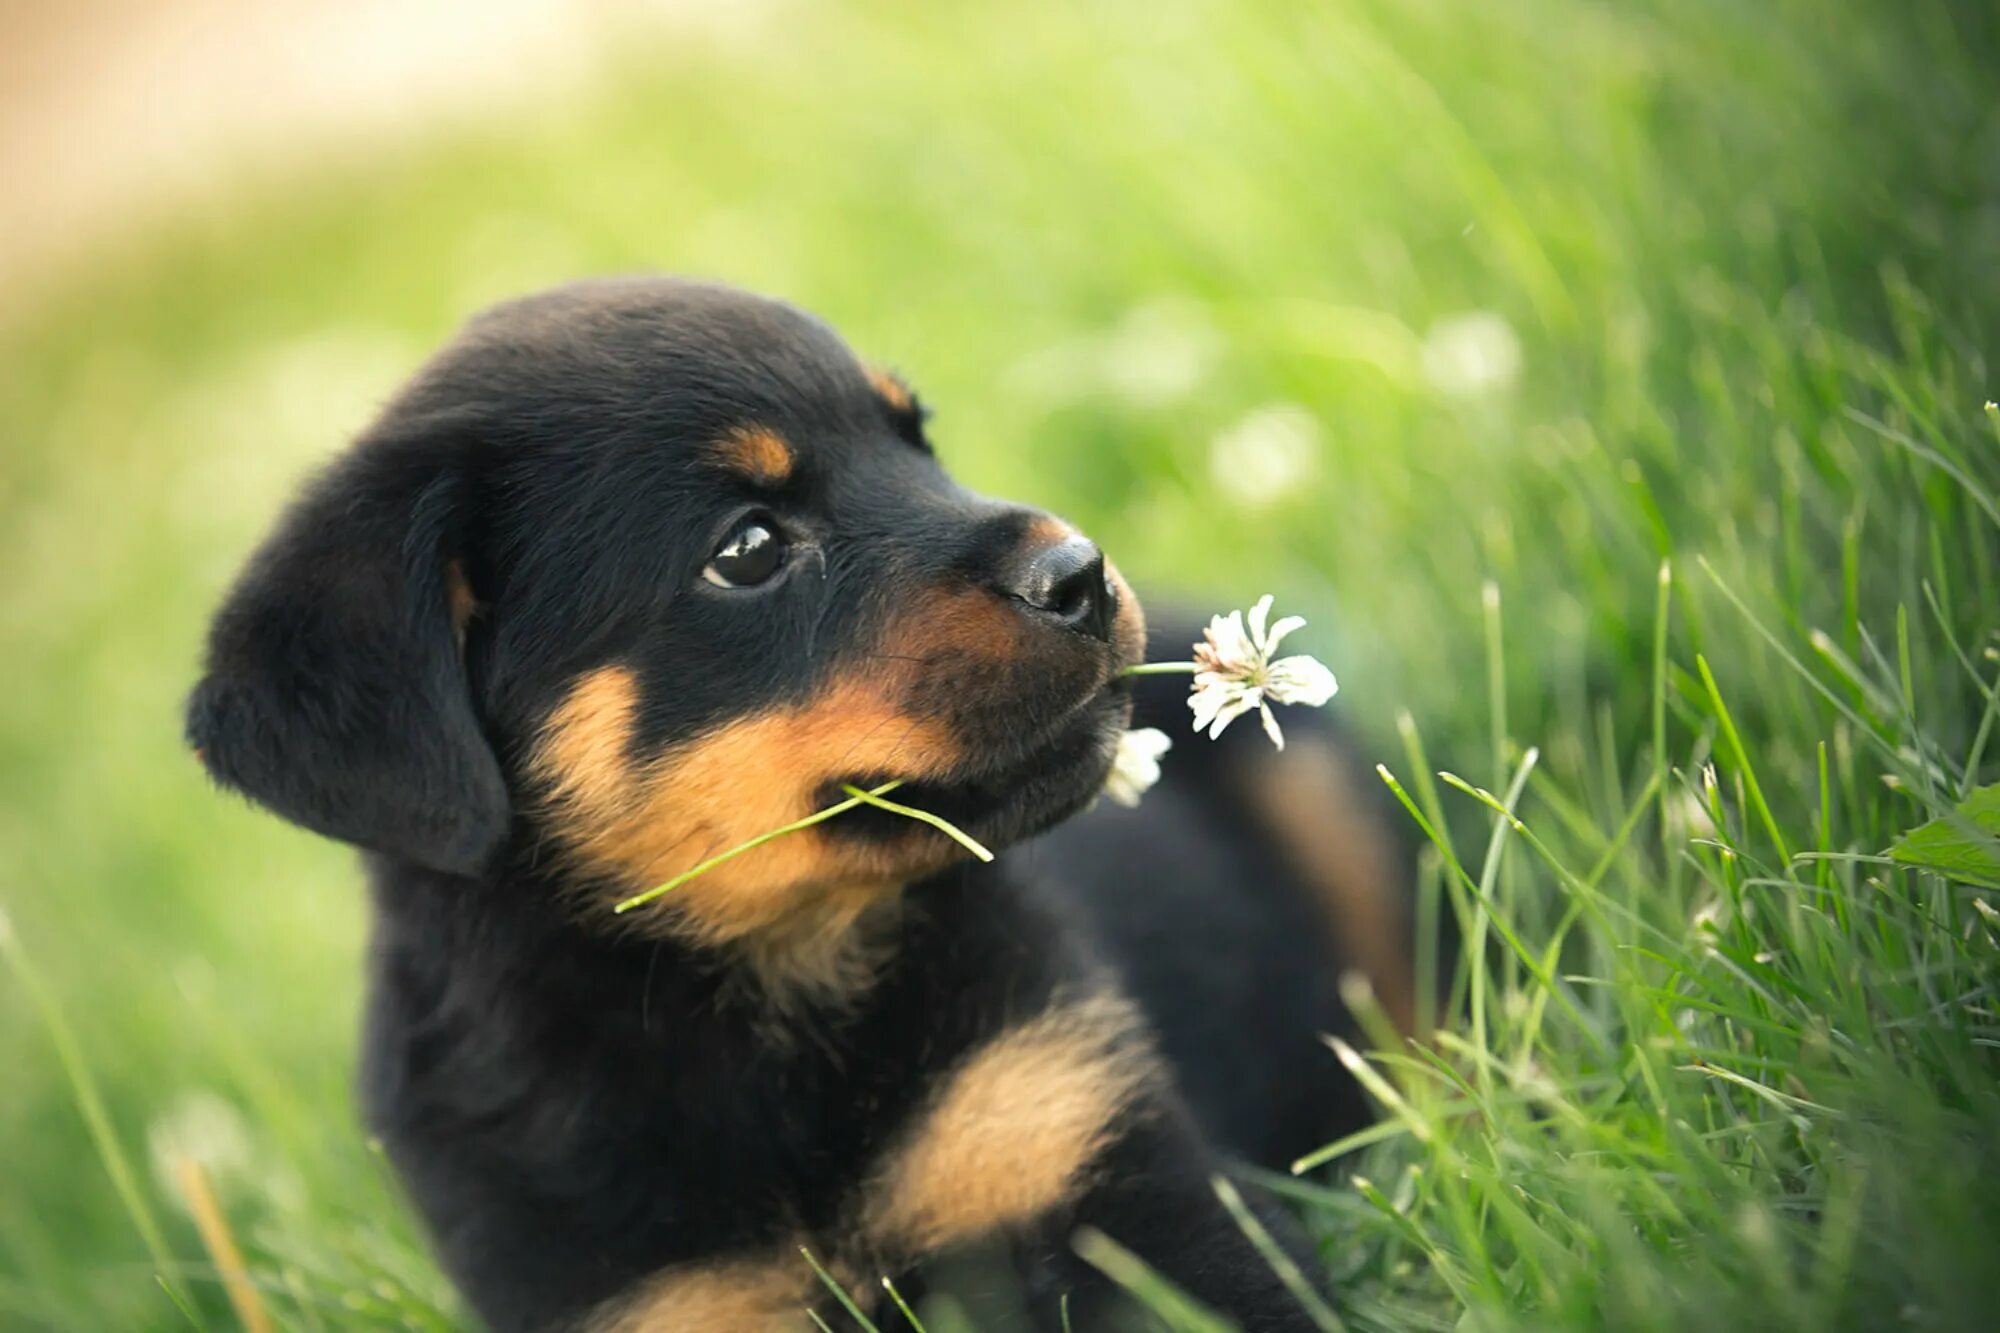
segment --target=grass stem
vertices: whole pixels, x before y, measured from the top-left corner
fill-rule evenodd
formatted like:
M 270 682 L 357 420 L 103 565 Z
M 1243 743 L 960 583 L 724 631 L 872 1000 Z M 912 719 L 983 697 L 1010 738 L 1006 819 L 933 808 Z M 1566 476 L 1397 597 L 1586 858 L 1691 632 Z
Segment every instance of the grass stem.
M 811 827 L 835 817 L 903 785 L 899 779 L 883 784 L 866 793 L 851 787 L 845 789 L 854 793 L 848 798 L 786 825 L 768 831 L 711 857 L 660 885 L 618 903 L 613 911 L 621 914 L 655 900 L 714 868 L 783 836 Z
M 871 806 L 929 825 L 950 837 L 982 862 L 992 862 L 996 857 L 988 848 L 940 816 L 908 806 L 882 799 L 878 793 L 864 791 L 850 784 L 842 788 L 849 796 Z

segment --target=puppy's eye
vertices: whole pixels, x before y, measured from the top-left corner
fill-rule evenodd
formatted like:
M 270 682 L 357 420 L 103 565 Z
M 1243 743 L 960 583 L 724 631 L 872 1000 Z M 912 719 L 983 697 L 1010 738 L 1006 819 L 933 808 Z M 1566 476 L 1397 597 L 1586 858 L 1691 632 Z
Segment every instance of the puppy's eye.
M 740 524 L 724 541 L 703 570 L 703 576 L 710 584 L 725 588 L 740 588 L 753 586 L 766 582 L 784 566 L 790 545 L 777 530 L 774 522 L 763 516 L 753 516 Z

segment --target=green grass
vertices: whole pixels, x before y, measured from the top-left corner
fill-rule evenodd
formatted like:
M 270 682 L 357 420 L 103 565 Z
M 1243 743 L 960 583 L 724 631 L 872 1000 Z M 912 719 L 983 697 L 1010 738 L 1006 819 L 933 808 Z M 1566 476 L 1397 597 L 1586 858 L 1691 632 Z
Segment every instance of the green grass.
M 349 1107 L 364 905 L 349 856 L 209 792 L 176 737 L 205 611 L 282 498 L 467 311 L 492 298 L 581 273 L 657 268 L 718 274 L 804 302 L 923 388 L 949 461 L 974 486 L 1053 506 L 1091 529 L 1142 584 L 1236 606 L 1269 589 L 1315 620 L 1300 640 L 1340 671 L 1344 705 L 1434 841 L 1423 872 L 1426 910 L 1456 915 L 1469 941 L 1436 1047 L 1298 1053 L 1362 1068 L 1391 1114 L 1285 1189 L 1303 1202 L 1351 1329 L 1983 1328 L 2000 1231 L 2000 945 L 1993 890 L 1886 859 L 1891 844 L 2000 774 L 2000 425 L 1983 411 L 2000 311 L 1993 83 L 2000 19 L 1976 3 L 1208 3 L 1049 8 L 865 5 L 789 14 L 757 38 L 640 45 L 583 100 L 435 132 L 399 150 L 247 180 L 197 213 L 139 227 L 0 331 L 0 662 L 0 897 L 13 937 L 0 985 L 0 1327 L 227 1328 L 232 1317 L 160 1162 L 178 1142 L 199 1153 L 279 1321 L 303 1328 L 455 1328 L 464 1322 Z M 1312 474 L 1259 507 L 1214 484 L 1210 442 L 1271 406 L 1311 443 Z M 1451 387 L 1449 322 L 1473 310 L 1498 362 L 1495 383 Z

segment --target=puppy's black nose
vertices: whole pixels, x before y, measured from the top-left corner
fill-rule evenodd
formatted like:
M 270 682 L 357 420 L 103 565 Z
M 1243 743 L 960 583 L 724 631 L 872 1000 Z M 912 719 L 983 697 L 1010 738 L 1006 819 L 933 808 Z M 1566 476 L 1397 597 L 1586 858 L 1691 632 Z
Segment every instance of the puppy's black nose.
M 1020 567 L 1008 592 L 1033 610 L 1055 619 L 1064 626 L 1108 642 L 1116 597 L 1106 581 L 1103 554 L 1094 543 L 1080 536 L 1070 536 L 1038 551 Z

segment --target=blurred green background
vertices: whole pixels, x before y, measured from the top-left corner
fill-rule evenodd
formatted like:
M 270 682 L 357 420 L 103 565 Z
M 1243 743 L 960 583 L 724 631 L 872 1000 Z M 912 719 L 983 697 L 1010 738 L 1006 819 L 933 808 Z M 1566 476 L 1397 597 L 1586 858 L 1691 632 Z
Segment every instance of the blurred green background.
M 537 7 L 187 5 L 195 20 L 149 49 L 151 10 L 91 0 L 72 19 L 7 5 L 19 79 L 37 48 L 67 52 L 82 87 L 100 47 L 164 89 L 82 118 L 48 72 L 0 99 L 20 160 L 0 276 L 0 926 L 13 966 L 0 974 L 0 1328 L 171 1328 L 232 1320 L 165 1165 L 179 1151 L 203 1160 L 281 1325 L 452 1328 L 461 1320 L 349 1107 L 364 905 L 351 856 L 210 791 L 177 736 L 206 611 L 283 500 L 464 317 L 487 302 L 578 275 L 645 270 L 713 275 L 802 303 L 922 389 L 946 460 L 972 486 L 1049 506 L 1087 527 L 1140 583 L 1227 607 L 1276 590 L 1341 677 L 1347 716 L 1455 838 L 1466 879 L 1433 853 L 1428 891 L 1492 944 L 1493 968 L 1461 978 L 1447 1054 L 1393 1065 L 1416 1107 L 1362 1154 L 1364 1179 L 1300 1187 L 1356 1327 L 1977 1327 L 2000 1225 L 1994 952 L 1979 885 L 1862 860 L 1991 780 L 2000 509 L 1989 353 L 2000 319 L 2000 11 L 1979 1 L 1096 1 L 1051 7 L 881 3 Z M 1521 812 L 1546 856 L 1429 774 L 1442 766 L 1498 793 L 1521 773 Z M 287 99 L 322 51 L 349 75 Z M 1655 635 L 1661 562 L 1674 571 L 1666 639 Z

